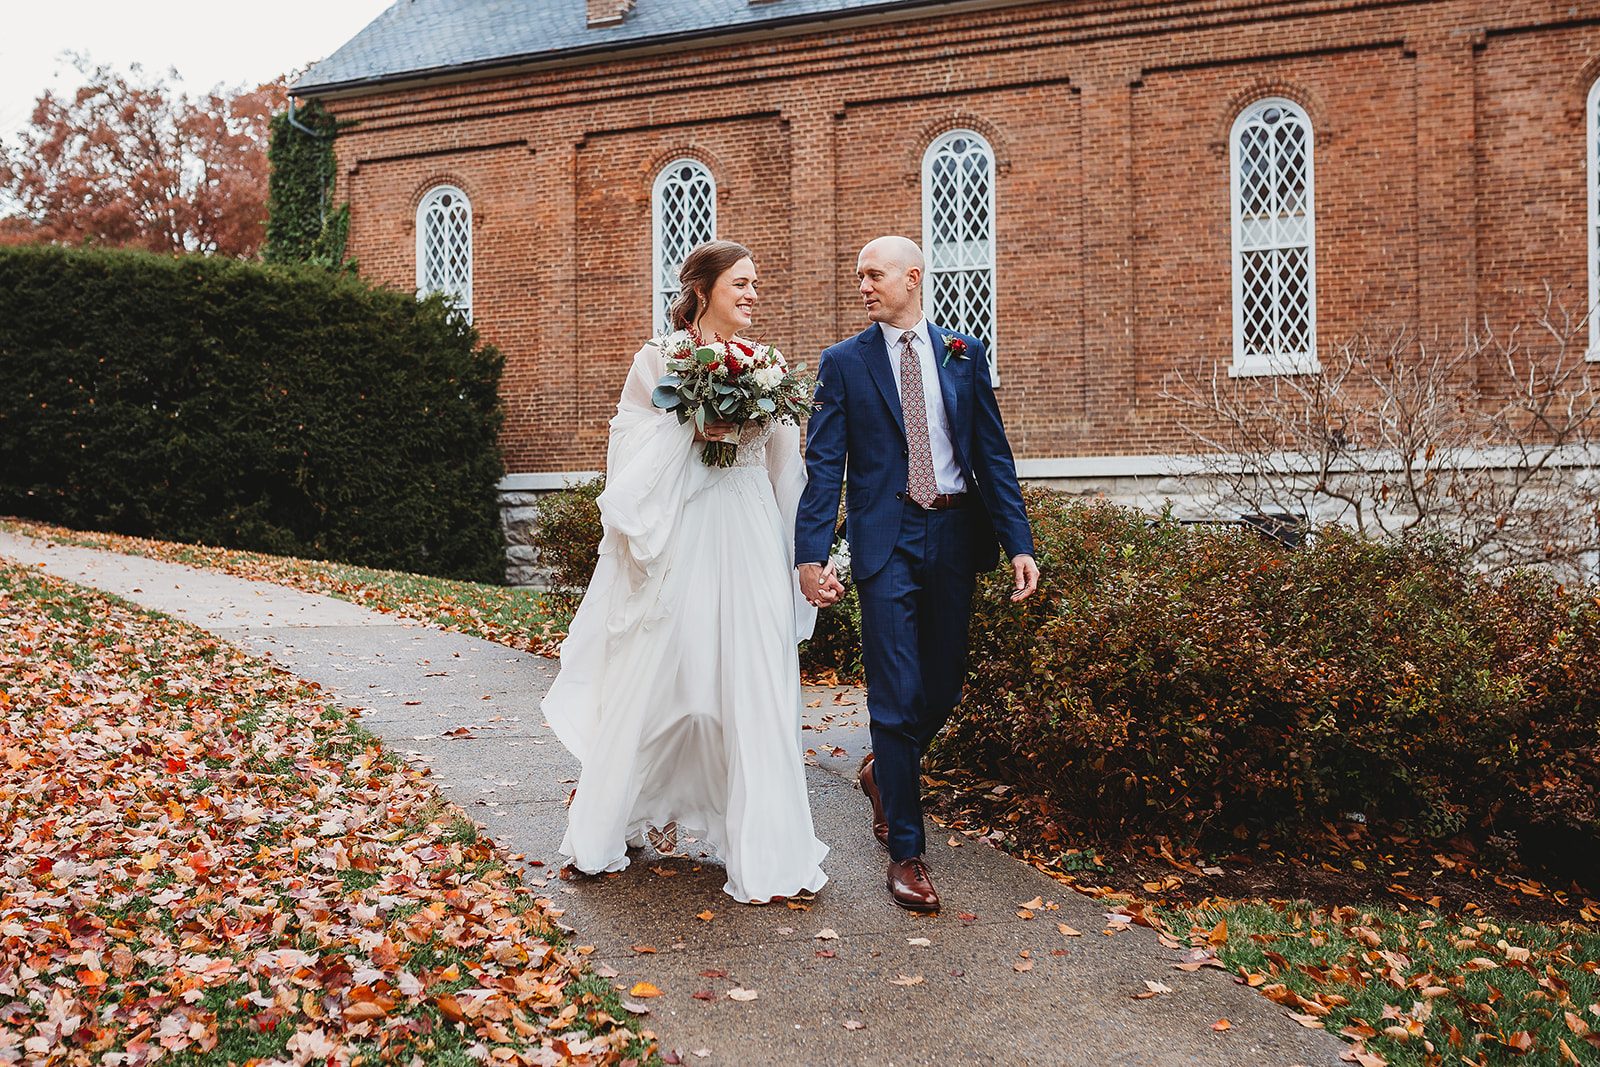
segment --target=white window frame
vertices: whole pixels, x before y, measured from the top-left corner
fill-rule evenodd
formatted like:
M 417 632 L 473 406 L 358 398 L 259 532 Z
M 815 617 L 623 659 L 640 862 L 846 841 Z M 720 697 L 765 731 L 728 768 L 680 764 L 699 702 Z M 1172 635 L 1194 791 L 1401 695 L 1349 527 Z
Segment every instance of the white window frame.
M 677 274 L 683 260 L 668 262 L 664 228 L 669 220 L 663 195 L 669 187 L 690 185 L 703 182 L 708 189 L 707 200 L 709 204 L 709 233 L 692 235 L 698 238 L 685 242 L 684 254 L 704 241 L 715 240 L 717 233 L 717 191 L 715 178 L 706 164 L 692 157 L 681 157 L 663 166 L 654 180 L 651 199 L 652 233 L 652 326 L 656 336 L 663 336 L 671 331 L 667 310 L 679 290 Z M 677 222 L 686 229 L 690 223 L 680 213 Z M 683 179 L 681 173 L 686 167 L 694 172 L 689 179 Z
M 923 246 L 927 262 L 927 276 L 924 280 L 924 314 L 931 322 L 984 340 L 991 382 L 998 384 L 997 355 L 998 346 L 996 305 L 997 279 L 996 275 L 997 193 L 998 175 L 994 150 L 986 138 L 972 129 L 956 129 L 945 132 L 930 143 L 923 156 L 921 169 Z M 986 157 L 989 178 L 984 208 L 987 214 L 987 233 L 975 242 L 965 242 L 959 263 L 942 262 L 936 253 L 934 167 L 936 160 L 958 140 L 969 141 Z M 988 274 L 988 300 L 981 313 L 987 318 L 986 328 L 973 328 L 975 323 L 940 321 L 946 314 L 936 306 L 936 276 L 963 273 L 982 270 Z
M 1590 361 L 1600 360 L 1600 323 L 1595 311 L 1600 304 L 1600 80 L 1595 80 L 1588 93 L 1586 108 L 1586 169 L 1588 241 L 1588 291 L 1589 343 L 1586 355 Z
M 459 309 L 468 322 L 473 319 L 473 223 L 471 202 L 464 192 L 454 185 L 442 184 L 430 188 L 418 205 L 415 220 L 416 258 L 416 289 L 419 296 L 426 296 L 433 292 L 441 292 Z M 455 213 L 464 214 L 465 272 L 443 285 L 429 285 L 427 254 L 428 218 L 432 212 Z M 446 197 L 452 198 L 450 204 L 443 203 Z
M 1321 372 L 1316 339 L 1316 257 L 1314 167 L 1314 128 L 1304 108 L 1289 99 L 1268 96 L 1251 102 L 1236 118 L 1230 132 L 1230 203 L 1232 250 L 1233 334 L 1234 353 L 1230 376 L 1242 376 Z M 1270 108 L 1279 108 L 1283 120 L 1295 121 L 1305 132 L 1305 199 L 1302 230 L 1304 241 L 1280 238 L 1272 242 L 1246 242 L 1241 189 L 1241 156 L 1242 134 Z M 1251 252 L 1288 250 L 1301 247 L 1306 248 L 1306 346 L 1303 352 L 1249 353 L 1245 343 L 1244 256 Z

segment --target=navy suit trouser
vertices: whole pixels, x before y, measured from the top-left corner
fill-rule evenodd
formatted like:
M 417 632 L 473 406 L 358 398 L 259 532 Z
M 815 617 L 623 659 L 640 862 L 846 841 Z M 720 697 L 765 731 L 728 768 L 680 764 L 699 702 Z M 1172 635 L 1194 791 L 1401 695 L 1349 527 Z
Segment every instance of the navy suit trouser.
M 931 512 L 907 503 L 897 544 L 884 567 L 858 584 L 875 775 L 889 828 L 888 846 L 891 858 L 898 861 L 922 855 L 925 849 L 920 777 L 922 754 L 945 723 L 961 695 L 965 677 L 968 623 L 975 577 L 972 565 L 973 516 L 963 508 Z

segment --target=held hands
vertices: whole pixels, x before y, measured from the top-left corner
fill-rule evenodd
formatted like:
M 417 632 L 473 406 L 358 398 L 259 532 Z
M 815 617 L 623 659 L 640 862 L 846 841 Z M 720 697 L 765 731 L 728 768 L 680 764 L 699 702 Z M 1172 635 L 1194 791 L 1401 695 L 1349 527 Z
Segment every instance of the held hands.
M 1032 555 L 1020 554 L 1012 558 L 1011 562 L 1015 573 L 1015 589 L 1011 597 L 1012 602 L 1023 601 L 1036 590 L 1040 575 L 1039 569 Z
M 694 439 L 698 441 L 720 441 L 737 430 L 739 426 L 731 421 L 719 420 L 706 423 L 703 432 L 697 428 L 694 434 Z
M 820 566 L 814 563 L 799 564 L 798 569 L 802 593 L 809 604 L 820 608 L 829 606 L 838 600 L 844 593 L 844 587 L 838 578 L 833 565 L 831 561 L 825 566 Z

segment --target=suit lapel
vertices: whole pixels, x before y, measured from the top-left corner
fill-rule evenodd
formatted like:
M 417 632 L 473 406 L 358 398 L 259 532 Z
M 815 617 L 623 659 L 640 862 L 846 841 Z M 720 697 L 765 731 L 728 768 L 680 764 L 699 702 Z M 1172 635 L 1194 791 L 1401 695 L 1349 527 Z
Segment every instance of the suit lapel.
M 904 437 L 905 431 L 903 413 L 898 390 L 896 386 L 881 328 L 875 323 L 857 337 L 862 349 L 861 356 L 870 376 L 882 395 Z
M 968 414 L 958 402 L 959 394 L 957 376 L 961 369 L 958 361 L 945 359 L 945 342 L 948 332 L 929 321 L 929 334 L 940 384 L 940 389 L 950 430 L 952 444 L 961 460 L 965 462 L 963 443 L 966 436 L 965 420 Z

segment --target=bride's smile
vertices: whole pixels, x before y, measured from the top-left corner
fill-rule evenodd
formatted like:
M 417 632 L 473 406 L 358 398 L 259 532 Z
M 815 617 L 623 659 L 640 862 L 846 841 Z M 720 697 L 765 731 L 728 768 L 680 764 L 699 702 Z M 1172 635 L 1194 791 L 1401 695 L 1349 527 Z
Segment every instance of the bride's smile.
M 703 298 L 704 309 L 695 324 L 699 336 L 708 339 L 715 337 L 730 339 L 740 331 L 750 326 L 758 296 L 758 276 L 752 259 L 744 258 L 735 263 L 718 277 Z

